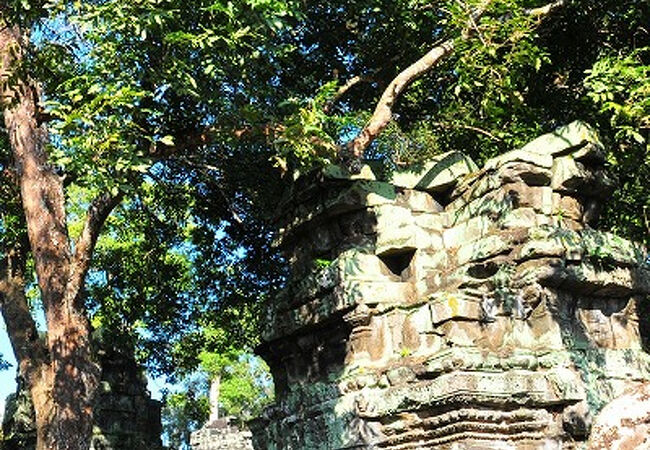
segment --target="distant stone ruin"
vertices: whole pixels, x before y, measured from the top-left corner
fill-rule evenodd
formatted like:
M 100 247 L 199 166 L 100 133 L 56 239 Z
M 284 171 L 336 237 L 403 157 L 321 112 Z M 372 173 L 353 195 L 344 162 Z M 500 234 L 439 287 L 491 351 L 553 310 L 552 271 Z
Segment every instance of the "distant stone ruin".
M 252 443 L 251 432 L 247 429 L 243 429 L 233 423 L 232 417 L 227 417 L 223 418 L 219 416 L 219 404 L 220 378 L 212 378 L 210 385 L 209 397 L 210 411 L 209 418 L 206 424 L 200 429 L 191 433 L 190 440 L 190 445 L 193 450 L 254 450 Z
M 192 450 L 254 450 L 252 443 L 251 433 L 248 429 L 243 429 L 232 423 L 227 418 L 211 421 L 199 430 L 192 433 L 190 443 Z
M 460 152 L 448 153 L 407 172 L 396 172 L 390 182 L 378 181 L 369 167 L 352 176 L 336 166 L 327 168 L 315 179 L 299 180 L 283 207 L 281 243 L 293 271 L 285 294 L 271 303 L 266 321 L 268 328 L 258 351 L 273 370 L 277 403 L 251 424 L 256 449 L 498 449 L 579 448 L 588 440 L 593 419 L 607 403 L 628 389 L 639 388 L 650 376 L 650 359 L 643 349 L 648 316 L 641 323 L 650 290 L 650 271 L 646 250 L 610 233 L 594 230 L 601 202 L 611 194 L 613 184 L 605 172 L 603 147 L 592 129 L 578 121 L 487 162 L 481 170 Z
M 161 402 L 151 399 L 147 387 L 147 381 L 142 370 L 131 354 L 110 349 L 102 349 L 99 356 L 102 374 L 94 412 L 95 418 L 91 450 L 161 450 Z M 34 425 L 34 413 L 31 399 L 19 382 L 18 391 L 7 398 L 4 418 L 2 426 L 4 439 L 0 444 L 1 450 L 33 450 L 36 445 L 36 433 Z

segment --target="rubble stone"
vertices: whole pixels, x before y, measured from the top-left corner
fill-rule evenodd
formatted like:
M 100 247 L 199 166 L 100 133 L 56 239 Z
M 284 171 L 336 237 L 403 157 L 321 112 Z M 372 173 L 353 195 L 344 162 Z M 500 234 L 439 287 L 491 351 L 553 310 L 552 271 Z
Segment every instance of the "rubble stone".
M 190 439 L 190 445 L 193 450 L 253 450 L 251 432 L 245 428 L 241 428 L 231 423 L 226 419 L 221 419 L 212 423 L 208 424 L 199 430 L 192 433 Z

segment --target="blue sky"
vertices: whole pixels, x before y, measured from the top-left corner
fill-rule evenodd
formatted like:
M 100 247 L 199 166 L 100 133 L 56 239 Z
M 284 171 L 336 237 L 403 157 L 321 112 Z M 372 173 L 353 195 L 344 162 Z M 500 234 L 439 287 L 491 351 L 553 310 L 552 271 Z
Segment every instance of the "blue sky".
M 14 392 L 16 387 L 15 378 L 16 362 L 9 341 L 4 324 L 2 321 L 2 326 L 0 329 L 0 352 L 5 360 L 12 364 L 12 367 L 7 370 L 0 371 L 0 411 L 4 412 L 4 407 L 5 399 L 10 393 Z

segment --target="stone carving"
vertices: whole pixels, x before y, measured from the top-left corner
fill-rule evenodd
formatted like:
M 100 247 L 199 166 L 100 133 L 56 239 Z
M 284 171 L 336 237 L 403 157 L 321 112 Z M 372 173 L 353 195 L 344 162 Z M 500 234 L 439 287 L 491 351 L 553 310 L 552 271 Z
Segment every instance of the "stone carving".
M 95 417 L 91 450 L 155 450 L 162 449 L 161 436 L 161 403 L 151 399 L 147 387 L 147 381 L 142 371 L 131 354 L 102 347 L 99 352 L 100 364 L 103 369 L 94 413 Z M 36 443 L 36 434 L 34 426 L 34 415 L 31 399 L 26 393 L 19 380 L 18 392 L 8 396 L 3 424 L 4 440 L 0 445 L 3 450 L 34 450 Z
M 612 399 L 650 377 L 650 360 L 642 348 L 645 331 L 639 322 L 646 295 L 650 292 L 650 273 L 646 250 L 610 233 L 593 230 L 601 203 L 611 193 L 612 183 L 604 170 L 603 146 L 592 129 L 578 121 L 487 162 L 480 171 L 466 156 L 453 152 L 407 172 L 394 174 L 391 182 L 378 181 L 368 167 L 354 177 L 337 167 L 326 168 L 315 178 L 299 180 L 282 206 L 280 242 L 293 271 L 285 293 L 269 305 L 266 331 L 258 351 L 271 368 L 275 381 L 277 403 L 251 424 L 255 447 L 261 449 L 579 448 L 589 437 L 592 418 Z

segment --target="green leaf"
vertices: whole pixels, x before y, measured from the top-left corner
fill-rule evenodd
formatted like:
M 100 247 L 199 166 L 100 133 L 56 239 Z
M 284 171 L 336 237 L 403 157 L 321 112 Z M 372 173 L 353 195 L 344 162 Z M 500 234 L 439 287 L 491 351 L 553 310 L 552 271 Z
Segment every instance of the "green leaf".
M 161 143 L 167 146 L 174 146 L 175 144 L 173 136 L 169 135 L 165 136 L 161 139 L 160 140 Z

